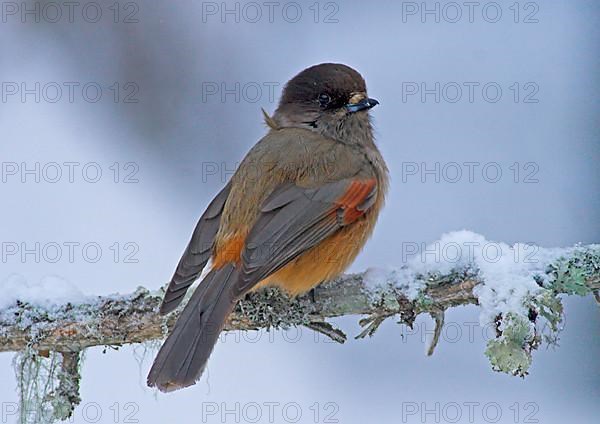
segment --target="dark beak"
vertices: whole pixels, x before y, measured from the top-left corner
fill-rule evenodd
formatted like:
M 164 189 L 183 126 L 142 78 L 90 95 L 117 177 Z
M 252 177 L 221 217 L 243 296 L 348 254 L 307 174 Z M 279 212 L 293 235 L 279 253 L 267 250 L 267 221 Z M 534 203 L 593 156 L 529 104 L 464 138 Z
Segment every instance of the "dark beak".
M 379 104 L 379 103 L 376 99 L 370 98 L 367 98 L 363 99 L 357 103 L 352 103 L 348 104 L 345 106 L 349 113 L 354 113 L 362 110 L 366 110 L 370 109 Z

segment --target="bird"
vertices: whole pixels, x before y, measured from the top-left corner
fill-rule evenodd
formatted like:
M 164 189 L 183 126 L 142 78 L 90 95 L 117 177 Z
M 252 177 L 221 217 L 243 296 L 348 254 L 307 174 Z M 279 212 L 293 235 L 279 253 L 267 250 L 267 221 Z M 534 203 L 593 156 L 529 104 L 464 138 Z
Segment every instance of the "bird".
M 175 310 L 190 287 L 208 265 L 210 269 L 195 289 L 156 356 L 147 378 L 147 384 L 165 393 L 193 385 L 199 380 L 227 318 L 236 304 L 246 293 L 268 286 L 276 286 L 293 297 L 339 275 L 352 263 L 371 235 L 384 202 L 389 183 L 389 170 L 374 140 L 370 110 L 380 102 L 368 96 L 365 81 L 359 72 L 343 63 L 324 63 L 305 68 L 284 86 L 277 108 L 272 116 L 262 110 L 268 131 L 248 152 L 224 187 L 210 203 L 201 217 L 166 289 L 159 311 L 163 315 Z

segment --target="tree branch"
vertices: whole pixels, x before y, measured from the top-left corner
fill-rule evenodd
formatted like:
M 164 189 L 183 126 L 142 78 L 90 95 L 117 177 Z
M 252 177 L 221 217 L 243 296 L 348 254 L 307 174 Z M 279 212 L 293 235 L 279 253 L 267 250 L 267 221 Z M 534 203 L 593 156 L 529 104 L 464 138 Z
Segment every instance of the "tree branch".
M 133 294 L 120 296 L 99 296 L 87 303 L 75 305 L 67 304 L 52 311 L 47 311 L 26 303 L 21 302 L 0 314 L 0 352 L 25 350 L 29 346 L 40 351 L 80 351 L 85 348 L 95 346 L 128 344 L 163 338 L 175 322 L 180 310 L 163 318 L 157 313 L 162 297 L 162 292 L 151 292 L 140 286 Z M 347 315 L 366 315 L 383 318 L 397 314 L 411 316 L 434 309 L 445 309 L 454 306 L 478 303 L 472 289 L 480 282 L 472 276 L 456 274 L 451 282 L 431 280 L 422 293 L 427 302 L 416 303 L 408 300 L 401 290 L 388 289 L 383 291 L 366 287 L 363 273 L 345 275 L 333 281 L 322 284 L 306 295 L 291 299 L 278 289 L 267 289 L 252 293 L 239 302 L 225 326 L 225 330 L 253 330 L 261 328 L 275 328 L 302 325 L 315 329 L 329 318 Z
M 526 375 L 531 362 L 531 353 L 540 346 L 543 339 L 555 341 L 564 314 L 559 294 L 586 296 L 593 293 L 598 301 L 600 286 L 600 246 L 594 245 L 562 249 L 547 249 L 537 252 L 547 260 L 529 263 L 518 261 L 486 261 L 481 250 L 473 256 L 449 266 L 448 262 L 414 259 L 401 268 L 387 272 L 371 270 L 362 273 L 345 275 L 319 286 L 304 296 L 292 298 L 274 288 L 265 289 L 248 295 L 238 303 L 225 326 L 225 330 L 248 330 L 306 326 L 340 343 L 346 341 L 346 335 L 326 320 L 330 318 L 348 315 L 367 315 L 358 322 L 365 328 L 356 338 L 373 335 L 381 323 L 389 317 L 399 316 L 400 322 L 411 326 L 419 314 L 426 313 L 434 318 L 436 326 L 427 354 L 432 355 L 444 324 L 444 311 L 460 305 L 478 304 L 481 309 L 481 319 L 496 326 L 496 338 L 488 341 L 486 353 L 494 370 L 521 376 Z M 0 352 L 13 351 L 21 352 L 16 359 L 23 405 L 33 402 L 41 413 L 49 409 L 55 419 L 66 419 L 79 401 L 79 356 L 85 348 L 95 346 L 117 346 L 163 338 L 174 324 L 181 308 L 164 318 L 157 313 L 163 291 L 151 292 L 141 286 L 133 294 L 90 297 L 85 301 L 45 307 L 20 300 L 0 312 Z M 449 235 L 460 239 L 466 236 L 479 242 L 486 240 L 480 236 L 466 231 Z M 536 325 L 541 319 L 549 323 L 550 334 L 540 334 Z M 40 370 L 46 370 L 45 384 L 39 384 Z M 55 388 L 49 393 L 38 393 L 41 386 Z M 508 248 L 514 253 L 517 245 Z
M 239 302 L 226 325 L 225 330 L 252 330 L 262 328 L 283 328 L 302 325 L 323 333 L 342 343 L 346 336 L 327 323 L 325 319 L 347 315 L 368 315 L 359 323 L 367 329 L 357 337 L 373 334 L 381 322 L 388 317 L 399 315 L 402 322 L 410 325 L 418 314 L 427 313 L 435 317 L 451 307 L 479 303 L 473 289 L 485 283 L 483 277 L 478 269 L 469 264 L 457 267 L 444 274 L 435 271 L 425 274 L 413 273 L 413 281 L 399 281 L 398 270 L 380 277 L 375 283 L 369 272 L 345 275 L 317 287 L 311 293 L 292 299 L 276 289 L 266 289 L 249 295 Z M 98 296 L 80 304 L 64 304 L 50 310 L 20 302 L 0 312 L 0 352 L 19 351 L 30 348 L 40 351 L 77 352 L 92 346 L 106 345 L 115 346 L 163 338 L 174 323 L 180 310 L 163 318 L 157 312 L 162 296 L 162 290 L 153 293 L 141 287 L 129 295 Z M 560 293 L 586 295 L 600 289 L 599 255 L 598 248 L 579 247 L 569 256 L 549 265 L 546 275 L 549 280 L 532 299 L 523 299 L 531 303 L 528 307 L 541 310 L 545 315 L 551 312 L 539 299 L 541 294 L 553 298 Z M 418 287 L 416 296 L 408 293 Z M 553 320 L 561 317 L 547 316 Z

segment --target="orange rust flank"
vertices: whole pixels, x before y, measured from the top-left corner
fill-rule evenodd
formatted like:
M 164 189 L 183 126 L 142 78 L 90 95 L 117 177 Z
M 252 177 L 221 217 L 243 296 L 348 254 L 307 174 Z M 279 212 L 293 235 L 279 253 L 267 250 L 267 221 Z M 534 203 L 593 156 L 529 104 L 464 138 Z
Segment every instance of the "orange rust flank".
M 368 196 L 373 190 L 376 184 L 376 179 L 363 180 L 356 180 L 351 183 L 345 193 L 340 198 L 336 200 L 335 204 L 339 207 L 343 208 L 343 223 L 347 225 L 353 222 L 365 213 L 364 212 L 356 208 L 365 201 Z
M 218 243 L 215 254 L 213 258 L 213 268 L 218 269 L 231 262 L 239 264 L 241 260 L 241 255 L 245 242 L 246 235 L 236 235 L 221 243 Z

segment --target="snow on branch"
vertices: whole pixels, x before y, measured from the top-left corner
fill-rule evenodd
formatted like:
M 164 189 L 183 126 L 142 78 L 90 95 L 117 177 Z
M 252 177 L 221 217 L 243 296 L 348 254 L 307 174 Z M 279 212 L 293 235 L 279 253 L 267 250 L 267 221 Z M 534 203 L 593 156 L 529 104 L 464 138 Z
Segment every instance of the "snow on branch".
M 364 315 L 359 322 L 364 329 L 357 337 L 371 336 L 386 318 L 396 316 L 410 327 L 419 314 L 426 313 L 434 318 L 437 327 L 427 354 L 432 354 L 444 323 L 444 310 L 461 305 L 479 304 L 481 325 L 494 325 L 496 337 L 488 342 L 486 353 L 494 370 L 520 376 L 526 375 L 531 364 L 532 352 L 547 338 L 556 338 L 563 316 L 563 309 L 559 295 L 597 295 L 600 288 L 600 245 L 547 249 L 532 245 L 488 242 L 484 237 L 466 230 L 447 234 L 418 253 L 414 252 L 403 267 L 386 270 L 370 269 L 362 273 L 345 275 L 319 286 L 308 294 L 292 299 L 276 289 L 267 289 L 250 294 L 238 303 L 226 326 L 226 330 L 250 330 L 306 326 L 343 344 L 347 335 L 327 322 L 328 318 L 349 315 Z M 117 346 L 163 338 L 176 320 L 178 311 L 162 318 L 157 312 L 163 291 L 152 292 L 141 287 L 131 294 L 90 297 L 75 295 L 59 284 L 55 302 L 41 295 L 37 285 L 24 289 L 24 284 L 10 280 L 2 293 L 17 293 L 11 298 L 4 298 L 0 304 L 0 351 L 21 351 L 17 369 L 24 370 L 30 362 L 50 359 L 57 364 L 55 402 L 61 406 L 57 417 L 68 416 L 69 408 L 78 402 L 77 388 L 79 383 L 78 353 L 90 346 Z M 545 320 L 551 334 L 540 334 L 537 324 Z M 27 386 L 26 377 L 20 375 L 20 387 Z M 48 283 L 44 282 L 43 291 L 48 295 Z M 64 393 L 68 386 L 74 393 Z

